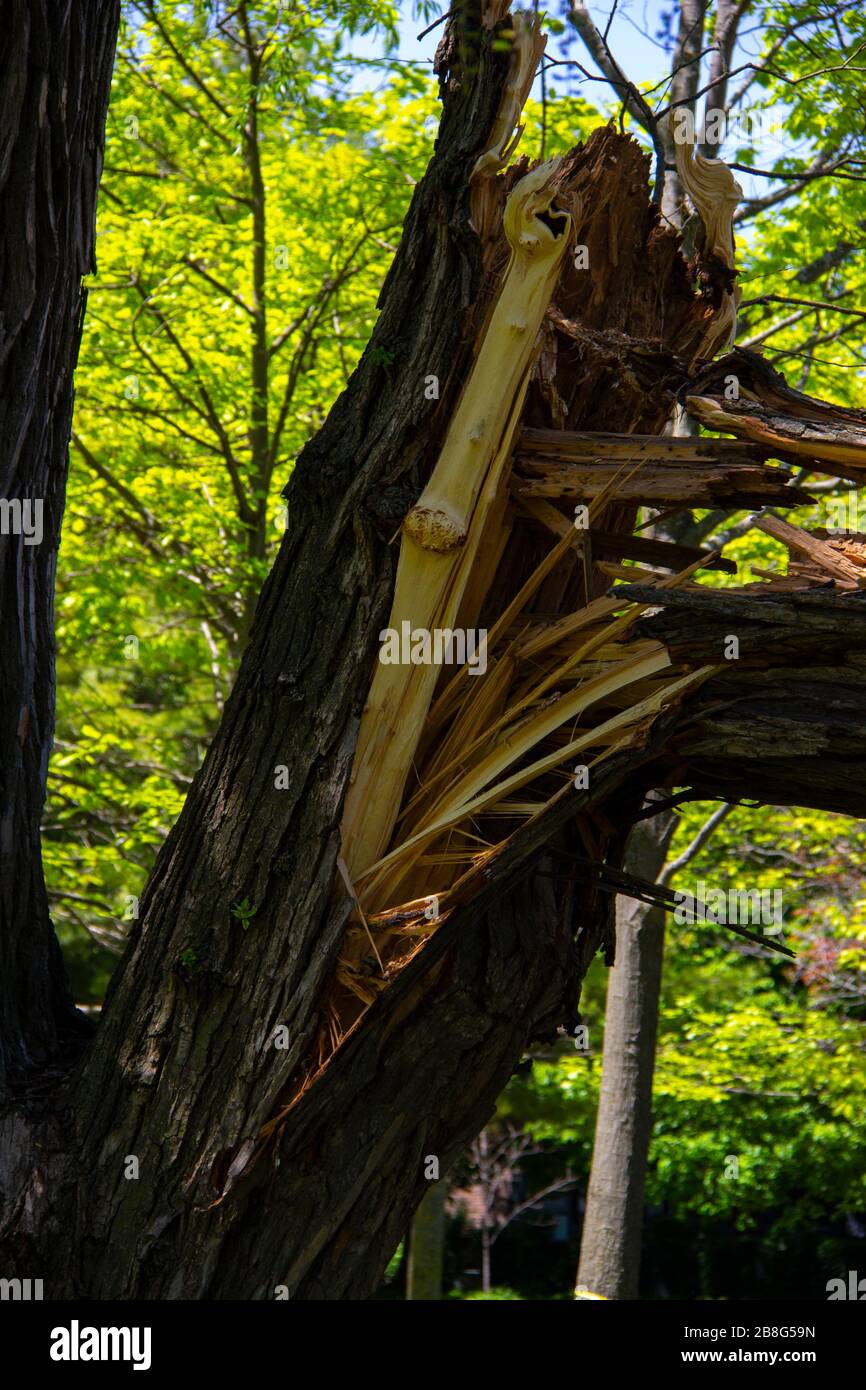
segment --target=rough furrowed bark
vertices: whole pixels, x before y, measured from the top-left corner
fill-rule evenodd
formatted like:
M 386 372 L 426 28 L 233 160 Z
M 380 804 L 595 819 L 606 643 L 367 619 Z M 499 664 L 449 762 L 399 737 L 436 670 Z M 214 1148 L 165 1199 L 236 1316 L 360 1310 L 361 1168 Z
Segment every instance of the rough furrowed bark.
M 823 589 L 795 593 L 715 592 L 654 594 L 660 611 L 639 621 L 641 629 L 664 642 L 674 660 L 713 662 L 733 634 L 739 641 L 739 656 L 719 667 L 667 724 L 670 735 L 658 767 L 659 785 L 691 787 L 698 796 L 734 800 L 743 798 L 781 805 L 795 804 L 862 817 L 866 803 L 866 591 L 839 594 Z M 641 586 L 621 586 L 634 600 L 649 596 Z
M 443 910 L 433 929 L 405 897 L 387 897 L 375 920 L 361 921 L 341 850 L 341 824 L 360 726 L 376 668 L 378 638 L 392 611 L 401 523 L 422 495 L 456 414 L 506 270 L 507 248 L 496 218 L 529 166 L 522 160 L 496 181 L 478 182 L 478 157 L 508 147 L 502 116 L 526 78 L 495 45 L 498 3 L 460 72 L 453 22 L 439 54 L 445 106 L 434 158 L 412 201 L 371 344 L 323 429 L 301 454 L 288 488 L 289 530 L 260 600 L 247 652 L 215 739 L 143 897 L 132 941 L 110 989 L 98 1035 L 67 1099 L 79 1147 L 65 1150 L 49 1192 L 36 1170 L 15 1197 L 34 1227 L 25 1255 L 43 1257 L 51 1296 L 186 1298 L 363 1298 L 371 1293 L 424 1188 L 424 1158 L 435 1154 L 442 1170 L 485 1121 L 525 1045 L 575 1021 L 579 983 L 595 949 L 609 944 L 610 907 L 585 864 L 616 864 L 646 787 L 703 766 L 688 753 L 716 706 L 703 692 L 728 678 L 719 644 L 668 643 L 664 624 L 636 632 L 640 609 L 676 592 L 692 598 L 694 563 L 628 572 L 646 580 L 645 595 L 604 599 L 612 568 L 574 540 L 570 498 L 527 516 L 502 477 L 458 622 L 485 626 L 502 645 L 483 693 L 468 700 L 460 674 L 434 692 L 419 746 L 429 781 L 408 787 L 402 813 L 408 838 L 428 814 L 480 819 L 482 845 L 457 855 L 431 837 L 429 862 L 411 861 L 423 885 L 443 886 Z M 541 331 L 521 421 L 527 430 L 658 436 L 708 331 L 708 304 L 648 198 L 648 156 L 609 126 L 565 158 L 557 172 L 557 204 L 572 216 L 574 244 L 588 249 L 590 273 L 566 252 Z M 638 500 L 627 481 L 656 464 L 627 454 L 588 501 L 592 525 L 610 546 L 633 529 Z M 760 448 L 736 453 L 751 486 L 785 489 Z M 481 707 L 494 747 L 451 748 Z M 576 790 L 569 763 L 585 748 L 593 755 L 590 786 Z M 371 940 L 400 945 L 383 968 Z M 519 663 L 547 661 L 540 681 Z M 431 375 L 439 379 L 438 401 L 423 391 Z M 707 487 L 706 459 L 691 459 Z
M 85 1019 L 74 1011 L 50 919 L 42 872 L 39 831 L 54 722 L 54 581 L 67 474 L 74 373 L 85 305 L 80 279 L 94 269 L 94 224 L 112 60 L 119 16 L 118 0 L 83 0 L 74 4 L 42 0 L 10 0 L 4 7 L 0 63 L 0 630 L 3 639 L 0 666 L 0 1098 L 30 1082 L 33 1071 L 60 1062 L 90 1030 Z
M 548 860 L 543 854 L 579 813 L 591 817 L 598 804 L 627 823 L 642 793 L 626 785 L 653 756 L 649 749 L 612 758 L 590 792 L 561 794 L 542 814 L 519 829 L 499 856 L 476 869 L 474 882 L 431 940 L 373 1005 L 327 1066 L 327 1085 L 316 1084 L 301 1095 L 253 1167 L 243 1193 L 245 1219 L 232 1221 L 216 1265 L 209 1270 L 208 1297 L 230 1297 L 239 1267 L 246 1271 L 247 1297 L 272 1298 L 274 1275 L 294 1298 L 365 1298 L 375 1289 L 385 1265 L 427 1185 L 424 1175 L 426 1157 L 437 1156 L 442 1173 L 493 1110 L 496 1097 L 529 1040 L 549 1039 L 559 1027 L 577 1022 L 577 991 L 607 920 L 610 898 L 575 940 L 574 915 L 578 891 L 585 905 L 590 893 L 558 855 Z M 616 835 L 604 846 L 609 860 L 618 863 L 621 846 Z M 533 882 L 524 878 L 530 865 L 541 870 Z
M 382 310 L 371 345 L 324 428 L 299 457 L 288 491 L 289 531 L 261 598 L 247 653 L 212 748 L 146 891 L 130 950 L 113 981 L 100 1034 L 78 1092 L 79 1120 L 103 1183 L 103 1195 L 82 1213 L 75 1286 L 108 1295 L 158 1287 L 151 1272 L 162 1265 L 154 1247 L 178 1254 L 188 1236 L 181 1225 L 220 1196 L 232 1162 L 252 1144 L 308 1046 L 319 999 L 352 906 L 336 870 L 341 807 L 378 638 L 390 602 L 396 555 L 389 542 L 429 471 L 471 353 L 470 318 L 483 282 L 480 246 L 468 223 L 468 178 L 494 121 L 508 61 L 484 35 L 473 79 L 462 83 L 443 57 L 444 111 L 435 155 L 407 216 L 401 246 L 382 292 Z M 164 1286 L 202 1284 L 202 1265 L 190 1254 Z M 125 1183 L 122 1174 L 123 1155 L 137 1153 L 149 1183 Z M 112 1249 L 119 1219 L 133 1254 L 118 1261 Z M 231 909 L 245 899 L 256 907 L 246 931 Z M 424 382 L 431 373 L 440 379 L 440 401 L 425 399 Z M 275 1026 L 288 1028 L 289 1050 L 272 1046 Z M 276 789 L 275 769 L 286 768 L 287 789 Z M 211 1084 L 189 1086 L 189 1079 L 210 1072 Z M 237 1289 L 246 1288 L 244 1271 L 236 1270 Z
M 431 469 L 466 373 L 484 307 L 483 249 L 467 221 L 470 174 L 493 126 L 505 65 L 485 35 L 471 84 L 447 72 L 443 124 L 430 170 L 414 196 L 372 344 L 325 427 L 299 459 L 289 489 L 289 533 L 262 595 L 246 657 L 212 748 L 145 893 L 134 939 L 111 987 L 100 1032 L 74 1098 L 83 1167 L 97 1177 L 78 1198 L 77 1229 L 64 1287 L 95 1297 L 269 1296 L 277 1283 L 292 1283 L 300 1296 L 333 1289 L 369 1290 L 419 1194 L 418 1152 L 441 1152 L 444 1161 L 485 1120 L 500 1086 L 539 1024 L 573 1012 L 580 970 L 569 960 L 547 980 L 545 929 L 517 931 L 513 916 L 481 899 L 448 966 L 462 1010 L 459 1029 L 444 1008 L 426 1028 L 407 1025 L 405 1063 L 392 1067 L 387 1053 L 365 1086 L 357 1071 L 377 1037 L 371 1010 L 262 1148 L 262 1129 L 291 1104 L 323 1015 L 322 1003 L 353 906 L 337 867 L 341 808 L 363 706 L 394 583 L 395 549 L 388 544 Z M 548 402 L 556 390 L 569 426 L 657 430 L 670 410 L 671 390 L 619 371 L 634 330 L 668 361 L 675 330 L 695 341 L 702 319 L 672 238 L 646 203 L 646 156 L 612 130 L 601 130 L 564 167 L 574 208 L 584 187 L 597 194 L 576 233 L 598 256 L 592 282 L 568 263 L 556 293 L 562 316 L 550 330 L 544 380 L 530 385 L 528 412 L 539 425 L 555 424 Z M 332 1156 L 353 1149 L 359 1178 L 339 1200 L 340 1234 L 313 1194 L 340 1184 L 318 1141 L 304 1146 L 302 1181 L 298 1162 L 272 1167 L 276 1135 L 300 1135 L 301 1106 L 313 1106 Z M 394 1221 L 374 1242 L 369 1188 L 386 1138 Z M 598 943 L 606 920 L 586 890 L 580 919 L 593 924 L 575 950 L 579 961 Z M 443 1064 L 444 1086 L 429 1073 L 453 1026 L 461 1044 L 459 1073 Z M 573 938 L 575 903 L 567 882 L 557 889 L 557 924 Z M 504 563 L 512 584 L 534 567 L 532 547 Z M 595 853 L 616 855 L 609 831 L 584 827 Z M 584 581 L 566 568 L 557 602 L 570 603 Z M 426 1086 L 405 1095 L 412 1053 Z M 398 1073 L 406 1107 L 386 1119 Z M 124 1180 L 125 1156 L 136 1155 L 144 1181 Z M 507 966 L 482 946 L 505 934 Z M 482 1006 L 491 977 L 498 981 L 493 1020 Z M 340 1076 L 366 1100 L 349 1107 L 338 1082 Z M 280 1212 L 267 1238 L 253 1212 Z M 424 401 L 424 381 L 439 376 L 440 401 Z M 244 926 L 231 909 L 245 900 L 256 909 Z M 272 1046 L 276 1027 L 287 1029 L 288 1049 Z M 288 768 L 286 789 L 274 787 L 277 767 Z
M 790 388 L 782 376 L 757 354 L 747 349 L 738 349 L 703 368 L 683 392 L 688 412 L 710 429 L 732 433 L 740 439 L 753 441 L 773 456 L 801 466 L 812 463 L 818 472 L 862 482 L 866 467 L 866 412 L 821 401 Z M 736 381 L 737 399 L 730 399 L 729 382 Z

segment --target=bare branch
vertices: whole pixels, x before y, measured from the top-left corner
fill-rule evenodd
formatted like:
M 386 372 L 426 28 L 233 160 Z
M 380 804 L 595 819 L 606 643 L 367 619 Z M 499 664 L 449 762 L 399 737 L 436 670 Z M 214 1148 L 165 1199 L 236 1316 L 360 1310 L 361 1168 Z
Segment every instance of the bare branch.
M 569 1175 L 564 1178 L 556 1181 L 541 1189 L 525 1201 L 516 1206 L 497 1226 L 494 1232 L 490 1237 L 490 1246 L 494 1245 L 499 1236 L 511 1222 L 527 1211 L 538 1205 L 543 1199 L 554 1192 L 566 1190 L 580 1182 L 579 1178 Z
M 830 311 L 862 318 L 866 318 L 866 311 L 850 308 L 829 302 L 812 300 L 774 294 L 767 294 L 757 298 L 743 301 L 742 307 L 767 304 L 771 302 L 804 306 L 808 308 Z
M 866 67 L 858 67 L 852 66 L 853 59 L 859 56 L 866 48 L 866 40 L 843 63 L 820 68 L 795 79 L 775 69 L 764 66 L 759 69 L 791 87 L 797 87 L 818 77 L 841 71 L 862 73 L 866 72 Z M 672 101 L 667 107 L 654 112 L 655 118 L 660 120 L 676 107 L 690 104 L 685 100 Z M 727 74 L 728 78 L 737 75 L 741 72 L 756 68 L 754 63 L 745 63 Z M 694 94 L 695 99 L 705 94 L 712 84 L 708 84 Z
M 740 225 L 770 207 L 775 206 L 797 195 L 804 186 L 818 178 L 830 176 L 835 166 L 831 164 L 831 156 L 829 151 L 821 151 L 796 182 L 792 182 L 773 192 L 758 198 L 745 200 L 741 208 L 734 216 L 734 225 Z
M 208 272 L 201 263 L 188 256 L 182 256 L 182 263 L 192 270 L 213 287 L 230 299 L 249 315 L 255 319 L 255 313 L 251 306 L 246 303 L 242 297 L 223 284 Z
M 606 35 L 600 34 L 582 0 L 574 0 L 570 12 L 572 22 L 606 81 L 622 96 L 624 108 L 652 140 L 656 158 L 654 181 L 653 202 L 660 202 L 664 184 L 664 170 L 665 154 L 657 123 L 648 103 L 633 82 L 626 77 L 607 44 Z M 586 78 L 595 80 L 580 64 L 576 64 Z
M 675 859 L 666 864 L 659 875 L 657 882 L 665 886 L 677 872 L 687 866 L 712 836 L 718 826 L 736 809 L 734 804 L 724 803 L 706 820 L 685 850 Z
M 570 18 L 591 56 L 607 81 L 619 95 L 624 97 L 629 113 L 651 137 L 655 127 L 655 121 L 650 107 L 635 85 L 625 75 L 608 48 L 604 37 L 600 34 L 582 0 L 575 0 L 571 7 Z

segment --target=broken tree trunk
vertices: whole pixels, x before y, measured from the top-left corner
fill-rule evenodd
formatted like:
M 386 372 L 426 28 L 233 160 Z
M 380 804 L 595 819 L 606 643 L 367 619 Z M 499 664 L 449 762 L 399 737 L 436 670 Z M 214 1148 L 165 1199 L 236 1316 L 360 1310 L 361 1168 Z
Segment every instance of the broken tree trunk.
M 498 4 L 490 7 L 461 72 L 453 19 L 438 54 L 444 113 L 433 161 L 414 195 L 370 347 L 319 435 L 302 452 L 287 490 L 290 526 L 261 598 L 242 667 L 215 739 L 154 871 L 89 1055 L 65 1088 L 43 1102 L 53 1141 L 10 1188 L 0 1231 L 8 1274 L 40 1272 L 51 1296 L 178 1298 L 367 1298 L 426 1189 L 425 1159 L 436 1156 L 442 1172 L 481 1126 L 528 1043 L 574 1025 L 580 982 L 595 949 L 610 944 L 609 902 L 586 863 L 616 865 L 647 786 L 740 774 L 712 729 L 716 708 L 764 696 L 773 674 L 759 665 L 730 672 L 714 627 L 694 648 L 677 643 L 662 618 L 640 616 L 669 597 L 704 598 L 695 580 L 703 555 L 683 570 L 629 569 L 647 592 L 606 597 L 611 569 L 584 545 L 571 497 L 550 503 L 571 526 L 559 539 L 511 498 L 510 460 L 499 446 L 516 429 L 660 435 L 714 313 L 648 198 L 648 158 L 632 140 L 604 127 L 554 169 L 555 197 L 527 218 L 530 238 L 571 228 L 525 382 L 488 401 L 499 439 L 482 430 L 485 476 L 471 479 L 465 514 L 450 516 L 453 478 L 437 505 L 468 537 L 453 551 L 474 555 L 455 625 L 487 630 L 487 671 L 443 670 L 431 692 L 385 853 L 374 862 L 405 766 L 352 802 L 347 797 L 366 705 L 376 684 L 379 635 L 400 610 L 394 584 L 415 524 L 395 535 L 425 492 L 470 389 L 509 274 L 503 209 L 531 170 L 524 159 L 499 176 L 478 158 L 502 146 L 503 102 L 512 126 L 526 44 L 510 56 L 496 41 L 514 28 Z M 586 520 L 603 535 L 631 534 L 638 504 L 623 488 L 652 461 L 621 459 L 604 487 L 585 499 Z M 787 646 L 792 601 L 783 597 L 757 615 L 788 690 L 814 678 L 814 647 Z M 772 697 L 763 718 L 748 725 L 752 796 L 778 785 L 774 745 L 790 726 L 788 704 Z M 850 642 L 841 700 L 858 705 L 866 637 L 837 611 Z M 814 787 L 808 755 L 788 798 L 840 795 L 833 771 Z M 344 856 L 341 828 L 371 817 L 370 845 Z M 406 620 L 430 621 L 429 594 L 415 581 Z M 394 689 L 417 712 L 409 661 Z M 866 759 L 866 734 L 852 732 L 851 756 Z M 589 272 L 569 254 L 574 242 L 588 249 Z M 438 402 L 424 397 L 431 374 L 441 383 Z
M 709 365 L 691 381 L 684 394 L 688 411 L 710 430 L 731 432 L 741 439 L 753 441 L 775 457 L 789 460 L 800 466 L 814 465 L 814 471 L 862 483 L 866 466 L 866 412 L 844 408 L 812 398 L 787 386 L 783 377 L 755 352 L 740 348 Z M 736 397 L 731 400 L 728 385 L 733 380 L 736 384 Z
M 648 506 L 675 507 L 751 508 L 770 504 L 797 505 L 810 501 L 808 493 L 791 486 L 791 470 L 765 462 L 765 453 L 757 446 L 725 439 L 591 434 L 582 435 L 561 431 L 524 430 L 520 438 L 515 459 L 513 490 L 517 498 L 593 498 L 609 485 L 628 461 L 647 465 L 617 482 L 617 495 Z

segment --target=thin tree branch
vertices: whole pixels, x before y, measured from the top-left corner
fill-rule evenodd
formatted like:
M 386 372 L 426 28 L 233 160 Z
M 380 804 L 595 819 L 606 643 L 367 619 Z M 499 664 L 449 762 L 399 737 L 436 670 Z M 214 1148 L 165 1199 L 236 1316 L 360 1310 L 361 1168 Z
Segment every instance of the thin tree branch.
M 829 151 L 821 151 L 804 172 L 798 181 L 789 183 L 774 192 L 758 198 L 744 200 L 740 210 L 735 215 L 733 221 L 736 226 L 751 219 L 759 213 L 797 195 L 809 183 L 818 178 L 832 176 L 834 165 L 830 164 L 831 156 Z
M 726 803 L 721 806 L 706 820 L 687 847 L 678 857 L 664 865 L 657 879 L 658 884 L 665 885 L 680 871 L 688 865 L 712 836 L 717 828 L 732 812 L 736 807 L 730 803 Z
M 626 77 L 607 44 L 606 35 L 600 34 L 582 0 L 574 0 L 570 12 L 571 21 L 607 82 L 618 92 L 622 94 L 624 107 L 638 124 L 649 136 L 652 142 L 656 159 L 654 177 L 653 201 L 657 203 L 661 200 L 664 183 L 665 152 L 656 120 L 648 103 L 633 82 Z M 575 64 L 588 79 L 593 77 L 579 64 Z
M 211 275 L 200 262 L 189 256 L 182 256 L 182 263 L 192 270 L 213 287 L 230 299 L 251 317 L 256 317 L 253 309 L 242 297 Z
M 830 302 L 811 300 L 774 294 L 766 294 L 757 298 L 743 301 L 741 308 L 757 305 L 767 304 L 771 302 L 803 306 L 818 310 L 825 310 L 866 319 L 866 311 L 846 307 Z
M 760 71 L 768 74 L 790 87 L 797 87 L 818 77 L 841 71 L 862 73 L 866 72 L 866 67 L 851 67 L 853 59 L 859 56 L 866 48 L 866 40 L 843 63 L 822 68 L 795 78 L 771 68 L 761 67 Z M 688 105 L 688 99 L 671 102 L 667 107 L 653 112 L 655 119 L 660 120 L 678 106 Z M 755 67 L 754 63 L 745 63 L 727 74 L 728 78 Z M 712 84 L 708 84 L 693 95 L 695 100 L 706 93 Z
M 133 338 L 138 349 L 152 368 L 185 404 L 196 410 L 200 417 L 207 421 L 220 443 L 221 451 L 236 499 L 240 519 L 247 527 L 254 524 L 255 514 L 249 504 L 243 485 L 238 462 L 235 457 L 227 434 L 211 397 L 200 378 L 194 361 L 172 329 L 167 318 L 153 303 L 153 296 L 146 293 L 137 279 L 134 286 L 142 299 L 142 303 L 133 320 L 132 326 Z M 180 390 L 172 379 L 143 347 L 136 334 L 135 326 L 138 316 L 145 308 L 158 321 L 168 340 L 175 348 L 195 383 L 204 408 L 200 409 Z
M 128 55 L 124 54 L 122 60 L 136 78 L 181 113 L 198 121 L 217 139 L 225 146 L 230 149 L 234 148 L 233 141 L 215 126 L 195 107 L 186 105 L 177 98 L 169 91 L 158 84 L 144 72 L 135 60 Z
M 497 1225 L 490 1239 L 490 1247 L 494 1245 L 499 1236 L 513 1220 L 539 1204 L 545 1197 L 557 1191 L 561 1191 L 574 1186 L 581 1180 L 576 1177 L 567 1176 L 536 1192 L 533 1196 L 517 1206 Z
M 178 48 L 162 24 L 153 0 L 143 0 L 144 6 L 150 18 L 178 63 L 194 84 L 226 120 L 232 121 L 232 114 L 215 95 L 201 77 L 187 61 L 183 54 Z

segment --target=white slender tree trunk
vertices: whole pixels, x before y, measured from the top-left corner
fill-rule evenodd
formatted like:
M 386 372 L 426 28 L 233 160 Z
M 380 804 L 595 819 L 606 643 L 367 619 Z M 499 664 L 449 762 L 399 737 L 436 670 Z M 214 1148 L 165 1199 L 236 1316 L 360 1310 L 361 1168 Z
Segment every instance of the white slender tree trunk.
M 664 910 L 620 896 L 616 910 L 616 960 L 609 977 L 605 1024 L 602 1077 L 591 1172 L 581 1246 L 577 1290 L 612 1299 L 635 1299 L 638 1291 L 646 1164 L 652 1123 L 652 1089 L 664 939 Z M 626 871 L 653 882 L 663 867 L 675 818 L 666 814 L 638 824 L 630 835 L 625 860 Z

